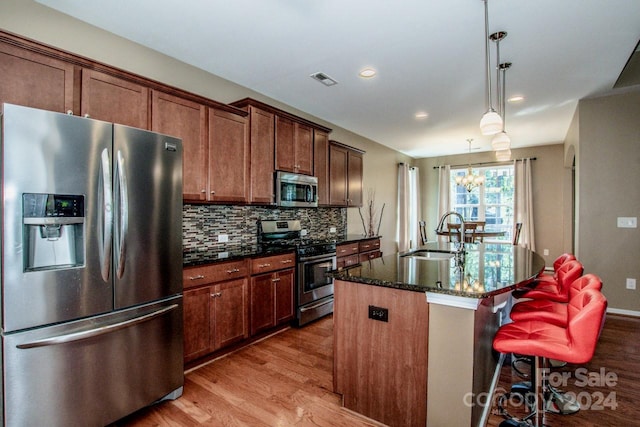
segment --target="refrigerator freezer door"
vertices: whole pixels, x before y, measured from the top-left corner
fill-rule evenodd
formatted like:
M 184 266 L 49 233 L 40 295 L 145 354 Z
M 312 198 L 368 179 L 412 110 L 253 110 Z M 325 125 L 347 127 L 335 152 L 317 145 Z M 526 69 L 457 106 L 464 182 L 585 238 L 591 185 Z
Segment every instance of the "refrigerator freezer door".
M 115 124 L 114 129 L 114 238 L 113 256 L 115 283 L 115 305 L 116 309 L 152 301 L 182 292 L 182 141 L 168 136 Z
M 99 258 L 109 246 L 100 241 L 102 235 L 95 230 L 107 231 L 104 212 L 110 201 L 105 199 L 104 176 L 111 176 L 101 172 L 102 154 L 110 163 L 113 126 L 108 123 L 52 112 L 5 104 L 2 119 L 3 204 L 2 299 L 3 310 L 2 327 L 7 332 L 104 313 L 113 309 L 113 288 L 111 279 L 103 280 L 100 267 L 105 263 Z M 70 212 L 77 217 L 67 218 L 52 217 L 38 218 L 33 212 L 42 211 L 45 206 L 38 206 L 38 199 L 47 200 L 46 195 L 59 195 L 55 202 L 60 212 Z M 74 203 L 78 212 L 72 212 Z M 74 241 L 82 242 L 75 247 Z
M 183 387 L 182 297 L 178 296 L 160 302 L 73 322 L 3 336 L 4 358 L 4 425 L 45 426 L 100 426 L 107 425 Z

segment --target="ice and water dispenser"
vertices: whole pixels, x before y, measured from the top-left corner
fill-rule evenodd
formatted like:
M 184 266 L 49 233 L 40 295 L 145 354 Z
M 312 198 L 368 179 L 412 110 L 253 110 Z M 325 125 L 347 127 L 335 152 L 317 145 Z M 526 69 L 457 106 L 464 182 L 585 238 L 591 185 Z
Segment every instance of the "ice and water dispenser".
M 24 193 L 23 198 L 23 236 L 25 263 L 25 271 L 36 271 L 80 267 L 84 265 L 85 243 L 84 227 L 85 223 L 84 210 L 84 196 L 77 195 L 42 194 Z

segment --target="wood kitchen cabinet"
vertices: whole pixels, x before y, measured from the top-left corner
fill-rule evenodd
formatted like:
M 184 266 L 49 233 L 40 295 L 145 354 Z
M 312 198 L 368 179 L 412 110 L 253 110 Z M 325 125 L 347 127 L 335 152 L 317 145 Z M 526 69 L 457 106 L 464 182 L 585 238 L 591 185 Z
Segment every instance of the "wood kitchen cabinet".
M 248 305 L 249 297 L 248 268 L 245 260 L 241 260 L 188 268 L 184 269 L 183 280 L 185 289 L 183 293 L 184 313 L 184 361 L 188 362 L 245 339 L 249 337 L 248 320 Z
M 207 107 L 203 104 L 158 91 L 152 91 L 152 111 L 151 130 L 181 138 L 183 145 L 183 200 L 202 201 L 206 200 L 206 189 L 208 173 L 207 168 Z
M 74 93 L 80 93 L 74 90 L 74 68 L 72 64 L 9 44 L 0 42 L 0 103 L 9 103 L 63 113 L 74 110 Z
M 359 246 L 358 242 L 349 242 L 347 243 L 343 243 L 336 246 L 337 268 L 340 269 L 354 265 L 359 263 Z
M 149 129 L 149 88 L 144 86 L 97 71 L 88 69 L 82 69 L 82 86 L 81 109 L 80 114 L 94 119 L 121 124 L 142 129 Z
M 372 239 L 363 240 L 358 243 L 359 251 L 359 262 L 374 259 L 382 256 L 382 253 L 380 251 L 380 238 L 374 238 Z
M 286 117 L 276 116 L 275 143 L 275 169 L 284 171 L 312 175 L 313 173 L 313 129 L 309 126 L 294 121 Z
M 250 180 L 249 171 L 249 154 L 248 121 L 246 117 L 226 111 L 209 108 L 209 136 L 208 153 L 209 165 L 208 169 L 209 175 L 207 190 L 207 200 L 214 202 L 237 202 L 246 203 L 249 199 Z
M 363 198 L 362 193 L 363 157 L 364 152 L 334 141 L 330 141 L 329 148 L 329 160 L 330 164 L 329 169 L 330 173 L 329 180 L 329 204 L 333 206 L 361 207 Z
M 293 305 L 294 279 L 295 253 L 256 258 L 251 260 L 251 269 L 252 273 L 250 291 L 250 332 L 251 336 L 287 322 L 293 319 L 294 311 Z
M 349 267 L 365 261 L 383 256 L 380 250 L 380 238 L 374 238 L 357 241 L 343 243 L 336 246 L 337 264 L 338 269 Z
M 253 106 L 249 106 L 250 136 L 250 172 L 251 180 L 250 203 L 271 204 L 275 202 L 274 185 L 275 157 L 275 114 L 260 108 Z
M 321 206 L 329 205 L 329 133 L 320 130 L 314 129 L 314 174 L 318 179 L 318 204 Z

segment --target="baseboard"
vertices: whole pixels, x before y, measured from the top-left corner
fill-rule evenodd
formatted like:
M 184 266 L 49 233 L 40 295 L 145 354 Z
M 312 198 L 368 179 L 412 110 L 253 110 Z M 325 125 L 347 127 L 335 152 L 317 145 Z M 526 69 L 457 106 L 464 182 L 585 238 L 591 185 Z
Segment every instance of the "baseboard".
M 640 317 L 640 311 L 628 310 L 611 308 L 607 308 L 607 313 L 623 315 L 635 317 Z

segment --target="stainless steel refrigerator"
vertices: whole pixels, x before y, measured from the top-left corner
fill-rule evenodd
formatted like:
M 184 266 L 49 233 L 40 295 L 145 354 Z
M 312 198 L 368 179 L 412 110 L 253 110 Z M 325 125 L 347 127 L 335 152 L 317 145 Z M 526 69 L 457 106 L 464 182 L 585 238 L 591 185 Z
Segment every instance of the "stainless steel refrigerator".
M 75 116 L 4 104 L 2 118 L 2 410 L 3 424 L 10 426 L 100 426 L 108 424 L 160 399 L 180 397 L 183 384 L 182 292 L 182 144 L 179 139 L 115 124 Z

